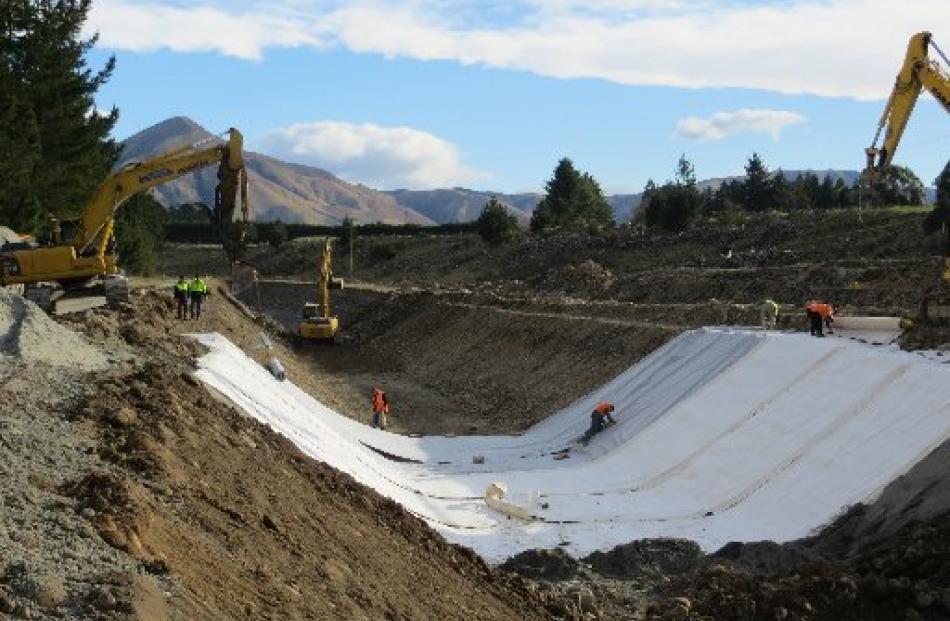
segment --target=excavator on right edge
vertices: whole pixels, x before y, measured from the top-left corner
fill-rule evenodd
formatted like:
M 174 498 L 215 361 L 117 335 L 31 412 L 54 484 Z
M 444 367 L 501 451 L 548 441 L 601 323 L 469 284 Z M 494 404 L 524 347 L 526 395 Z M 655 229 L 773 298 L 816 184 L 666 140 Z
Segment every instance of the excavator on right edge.
M 869 185 L 877 181 L 890 165 L 915 105 L 922 91 L 927 90 L 950 114 L 950 58 L 936 45 L 930 32 L 921 32 L 911 36 L 903 64 L 897 76 L 894 87 L 886 104 L 871 146 L 865 149 L 867 160 L 861 183 Z M 918 315 L 921 320 L 941 323 L 950 320 L 950 300 L 936 300 L 938 290 L 944 290 L 950 282 L 950 256 L 945 256 L 939 275 L 923 292 Z M 930 56 L 931 49 L 946 64 L 946 68 L 941 66 L 936 59 Z M 882 131 L 884 135 L 883 143 L 877 147 Z
M 922 32 L 914 35 L 910 40 L 904 62 L 897 76 L 893 90 L 886 104 L 871 146 L 865 149 L 867 160 L 865 175 L 871 180 L 875 179 L 890 165 L 912 112 L 921 92 L 925 89 L 929 92 L 950 112 L 950 74 L 928 55 L 931 48 L 950 67 L 950 61 L 933 40 L 930 32 Z M 876 146 L 883 130 L 884 140 L 880 148 Z

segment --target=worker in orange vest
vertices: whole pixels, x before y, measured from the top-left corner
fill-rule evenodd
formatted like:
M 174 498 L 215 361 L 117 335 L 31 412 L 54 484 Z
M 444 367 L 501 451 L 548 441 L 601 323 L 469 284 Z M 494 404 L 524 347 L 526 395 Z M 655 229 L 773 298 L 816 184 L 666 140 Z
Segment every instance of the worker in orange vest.
M 584 445 L 587 445 L 593 436 L 616 423 L 612 415 L 615 409 L 613 404 L 605 401 L 596 405 L 591 414 L 591 421 L 590 428 L 586 431 L 581 440 Z
M 833 333 L 832 329 L 834 309 L 830 304 L 814 301 L 806 305 L 806 310 L 810 323 L 810 333 L 812 336 L 823 337 L 824 335 L 822 330 L 823 326 L 827 328 L 829 334 Z
M 389 406 L 388 399 L 385 392 L 377 386 L 373 388 L 372 399 L 372 408 L 373 412 L 372 419 L 372 428 L 385 429 L 387 424 L 386 418 L 389 412 Z

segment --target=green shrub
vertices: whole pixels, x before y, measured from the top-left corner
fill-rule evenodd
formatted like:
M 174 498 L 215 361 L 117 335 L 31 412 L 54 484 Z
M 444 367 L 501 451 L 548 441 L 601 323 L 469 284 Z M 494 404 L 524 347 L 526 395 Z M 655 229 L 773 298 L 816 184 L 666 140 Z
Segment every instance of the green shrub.
M 484 206 L 480 215 L 476 222 L 476 226 L 479 234 L 484 241 L 493 244 L 498 244 L 516 237 L 519 231 L 516 218 L 508 212 L 504 205 L 493 196 Z

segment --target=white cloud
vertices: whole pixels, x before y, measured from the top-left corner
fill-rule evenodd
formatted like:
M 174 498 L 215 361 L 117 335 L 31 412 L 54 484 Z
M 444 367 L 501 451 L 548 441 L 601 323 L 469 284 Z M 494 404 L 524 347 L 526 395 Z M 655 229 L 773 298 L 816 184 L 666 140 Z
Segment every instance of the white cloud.
M 125 0 L 101 0 L 93 3 L 87 27 L 100 33 L 99 46 L 143 52 L 167 49 L 178 52 L 212 52 L 248 60 L 260 60 L 266 48 L 307 46 L 320 47 L 322 43 L 308 24 L 290 17 L 256 11 L 230 12 L 209 5 L 186 8 L 160 2 L 143 5 Z
M 102 31 L 102 45 L 126 49 L 212 50 L 244 58 L 256 58 L 265 48 L 303 45 L 340 47 L 356 52 L 430 60 L 436 59 L 527 71 L 559 78 L 600 78 L 624 84 L 689 87 L 742 87 L 782 92 L 875 99 L 888 94 L 910 34 L 923 29 L 950 34 L 950 16 L 945 0 L 788 0 L 748 3 L 708 0 L 491 0 L 476 3 L 471 0 L 281 0 L 258 6 L 247 0 L 233 0 L 231 4 L 172 5 L 170 0 L 101 0 L 95 4 L 90 26 Z
M 806 120 L 804 116 L 795 112 L 780 110 L 756 109 L 741 109 L 730 112 L 715 112 L 707 119 L 692 117 L 680 119 L 676 126 L 676 134 L 684 138 L 695 140 L 719 140 L 738 133 L 747 132 L 755 132 L 768 133 L 777 141 L 782 130 L 791 125 L 802 123 Z
M 462 185 L 487 178 L 487 174 L 464 165 L 458 150 L 453 144 L 430 133 L 407 127 L 383 127 L 376 125 L 326 121 L 291 125 L 271 133 L 258 140 L 263 150 L 276 156 L 324 168 L 345 179 L 383 189 L 427 189 Z

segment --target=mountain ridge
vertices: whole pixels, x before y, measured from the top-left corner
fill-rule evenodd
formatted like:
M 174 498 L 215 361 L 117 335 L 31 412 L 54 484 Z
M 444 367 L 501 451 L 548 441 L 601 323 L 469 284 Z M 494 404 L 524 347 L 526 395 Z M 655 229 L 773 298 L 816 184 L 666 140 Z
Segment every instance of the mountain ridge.
M 400 189 L 380 191 L 358 183 L 350 183 L 321 168 L 282 160 L 252 151 L 245 151 L 252 216 L 257 221 L 281 220 L 288 223 L 339 224 L 347 217 L 358 223 L 421 224 L 425 225 L 473 221 L 477 218 L 484 204 L 492 197 L 502 202 L 521 224 L 526 226 L 537 203 L 543 196 L 540 192 L 507 193 L 458 187 L 429 190 Z M 123 140 L 123 148 L 120 164 L 157 155 L 182 146 L 216 140 L 216 136 L 188 117 L 170 117 Z M 166 207 L 195 202 L 213 203 L 216 170 L 212 167 L 155 188 L 152 192 L 156 199 Z M 627 221 L 637 212 L 643 193 L 611 194 L 606 197 L 618 222 Z M 815 169 L 782 170 L 788 181 L 810 172 L 822 179 L 828 175 L 844 179 L 850 186 L 860 174 L 857 170 Z M 698 184 L 702 188 L 715 188 L 727 181 L 744 179 L 741 175 L 705 179 Z M 928 188 L 928 198 L 933 201 L 933 188 Z

